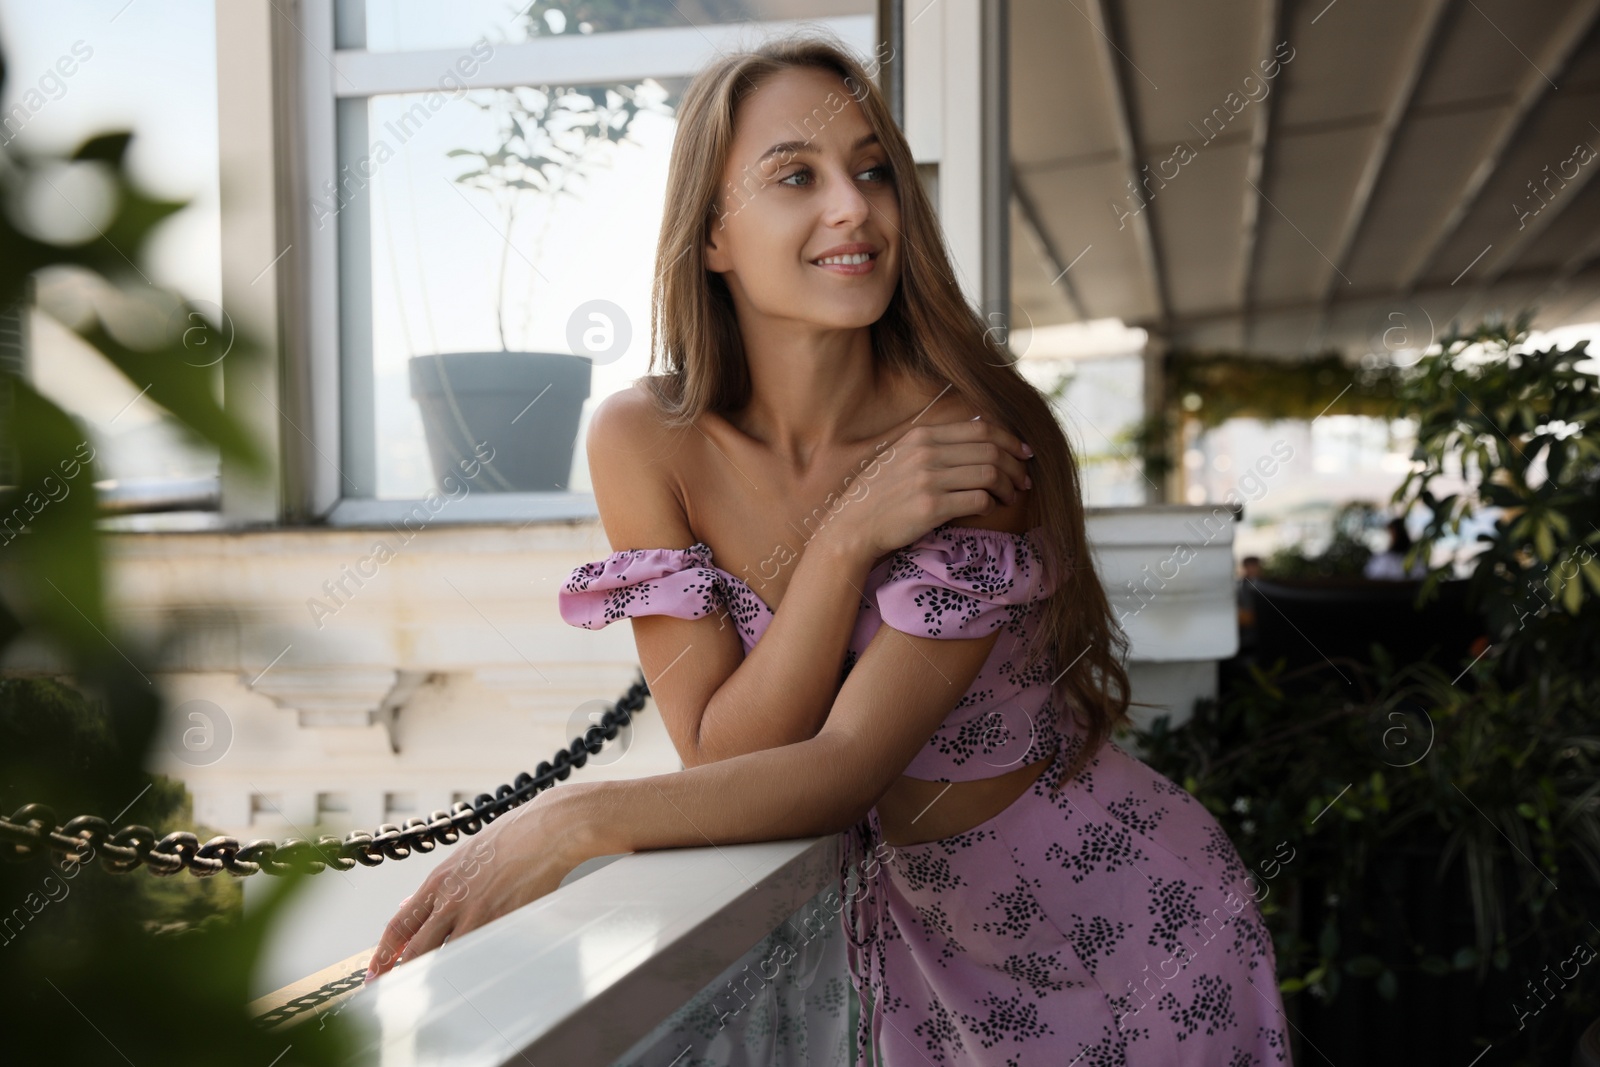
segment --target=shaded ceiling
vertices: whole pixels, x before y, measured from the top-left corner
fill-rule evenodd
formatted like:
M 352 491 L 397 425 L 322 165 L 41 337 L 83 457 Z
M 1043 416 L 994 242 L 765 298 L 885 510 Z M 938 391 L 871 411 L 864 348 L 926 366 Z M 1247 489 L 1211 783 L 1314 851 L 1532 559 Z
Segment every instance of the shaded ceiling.
M 1470 326 L 1486 313 L 1536 307 L 1539 328 L 1600 318 L 1600 146 L 1600 0 L 1206 0 L 1013 0 L 1011 8 L 1013 299 L 1038 326 L 1114 316 L 1166 337 L 1174 346 L 1295 356 L 1335 348 L 1352 353 L 1412 347 L 1456 319 Z

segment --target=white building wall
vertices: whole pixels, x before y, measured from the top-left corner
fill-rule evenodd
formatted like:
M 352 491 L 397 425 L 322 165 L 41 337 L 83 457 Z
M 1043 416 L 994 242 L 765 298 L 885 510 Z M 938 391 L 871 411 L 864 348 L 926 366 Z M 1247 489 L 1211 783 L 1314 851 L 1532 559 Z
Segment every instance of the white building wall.
M 309 529 L 110 535 L 109 597 L 118 630 L 158 651 L 158 684 L 172 711 L 152 766 L 183 781 L 195 798 L 195 818 L 204 828 L 245 839 L 342 835 L 446 808 L 549 760 L 635 680 L 638 662 L 629 624 L 589 632 L 561 620 L 555 592 L 573 569 L 610 551 L 598 522 L 526 526 L 468 525 L 420 529 L 406 542 L 392 530 Z M 1210 508 L 1099 509 L 1090 513 L 1090 530 L 1105 587 L 1131 638 L 1134 699 L 1169 706 L 1181 722 L 1195 698 L 1215 692 L 1215 662 L 1237 649 L 1230 523 L 1218 522 Z M 317 877 L 297 905 L 256 985 L 262 994 L 374 944 L 385 922 L 441 856 L 435 854 Z M 652 704 L 646 704 L 625 747 L 576 772 L 588 780 L 670 773 L 682 765 Z M 379 541 L 397 550 L 386 563 L 369 562 Z M 265 887 L 265 875 L 246 881 L 247 902 Z M 335 598 L 324 584 L 341 579 L 345 592 Z M 1146 723 L 1160 711 L 1140 710 L 1134 720 Z

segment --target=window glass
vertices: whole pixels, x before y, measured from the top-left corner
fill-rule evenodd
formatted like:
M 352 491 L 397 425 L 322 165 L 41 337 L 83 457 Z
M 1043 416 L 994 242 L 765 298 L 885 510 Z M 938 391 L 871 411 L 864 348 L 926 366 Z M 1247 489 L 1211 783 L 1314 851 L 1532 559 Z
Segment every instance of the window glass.
M 210 0 L 182 0 L 106 10 L 94 5 L 38 4 L 0 0 L 0 38 L 4 44 L 6 76 L 0 99 L 0 141 L 15 153 L 68 155 L 89 137 L 115 129 L 134 132 L 125 161 L 131 178 L 149 195 L 188 201 L 188 206 L 161 222 L 143 249 L 116 245 L 128 265 L 122 296 L 135 299 L 152 286 L 178 291 L 222 325 L 215 20 Z M 63 322 L 116 295 L 80 270 L 55 268 L 36 275 L 30 307 L 0 309 L 0 359 L 75 418 L 83 429 L 83 455 L 93 455 L 101 498 L 118 511 L 216 509 L 219 462 L 217 449 L 199 441 L 146 394 Z M 13 206 L 23 227 L 56 241 L 111 240 L 102 230 L 112 206 L 107 184 L 92 164 L 48 170 L 24 200 Z M 207 355 L 196 353 L 196 373 L 212 373 L 220 395 L 222 366 Z
M 341 5 L 337 30 L 339 47 L 385 52 L 462 47 L 483 37 L 492 44 L 524 42 L 534 38 L 569 33 L 589 34 L 626 30 L 771 20 L 814 19 L 848 15 L 869 15 L 875 13 L 875 0 L 537 0 L 532 4 L 498 0 L 453 0 L 448 5 L 435 0 L 366 0 L 364 15 L 361 2 Z
M 347 496 L 410 499 L 441 491 L 568 491 L 579 416 L 587 399 L 614 391 L 647 371 L 650 289 L 677 100 L 686 80 L 573 87 L 530 87 L 384 96 L 348 102 L 341 115 L 341 184 L 314 211 L 321 222 L 340 216 L 346 374 L 345 433 L 372 435 L 346 452 Z

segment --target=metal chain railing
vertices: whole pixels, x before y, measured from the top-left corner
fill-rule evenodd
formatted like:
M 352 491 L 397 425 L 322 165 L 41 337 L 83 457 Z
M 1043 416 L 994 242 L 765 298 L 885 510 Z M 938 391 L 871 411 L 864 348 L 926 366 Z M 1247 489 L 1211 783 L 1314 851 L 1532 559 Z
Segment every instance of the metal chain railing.
M 58 826 L 53 810 L 44 804 L 27 804 L 9 818 L 0 815 L 0 858 L 23 863 L 51 853 L 61 862 L 82 862 L 97 856 L 104 870 L 124 874 L 142 865 L 160 877 L 188 870 L 199 878 L 226 872 L 240 878 L 263 872 L 280 876 L 296 871 L 316 874 L 329 867 L 345 872 L 358 864 L 370 867 L 457 842 L 461 834 L 474 835 L 489 823 L 579 769 L 641 709 L 650 692 L 642 675 L 585 733 L 531 773 L 521 772 L 512 784 L 501 784 L 493 794 L 479 794 L 472 803 L 457 801 L 450 810 L 435 810 L 428 819 L 411 818 L 403 825 L 384 824 L 374 833 L 353 831 L 342 841 L 334 835 L 320 835 L 315 842 L 295 837 L 281 843 L 261 838 L 243 845 L 230 836 L 216 836 L 202 844 L 194 833 L 179 831 L 158 838 L 149 827 L 133 824 L 114 831 L 105 819 L 82 815 Z

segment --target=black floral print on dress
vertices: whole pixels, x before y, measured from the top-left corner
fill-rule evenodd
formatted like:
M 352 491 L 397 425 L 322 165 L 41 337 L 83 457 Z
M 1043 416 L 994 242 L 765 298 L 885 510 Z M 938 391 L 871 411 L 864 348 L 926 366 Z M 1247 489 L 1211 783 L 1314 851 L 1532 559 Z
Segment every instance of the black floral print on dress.
M 1028 668 L 1024 653 L 1055 585 L 1042 562 L 1040 526 L 1024 535 L 946 524 L 889 557 L 870 573 L 840 676 L 847 677 L 882 625 L 921 638 L 969 639 L 1002 631 L 977 677 L 903 773 L 926 781 L 955 782 L 991 778 L 1042 757 L 1052 760 L 1027 791 L 1001 813 L 958 835 L 912 845 L 886 846 L 875 808 L 841 836 L 840 887 L 877 857 L 889 856 L 847 901 L 840 918 L 860 1013 L 855 1052 L 856 1067 L 1063 1067 L 1209 1067 L 1213 1064 L 1266 1067 L 1290 1062 L 1272 942 L 1245 882 L 1246 867 L 1212 816 L 1180 787 L 1108 741 L 1054 798 L 1048 792 L 1084 744 L 1083 732 L 1050 688 L 1061 669 L 1049 655 Z M 715 565 L 710 548 L 699 541 L 689 549 L 634 550 L 576 569 L 557 597 L 566 621 L 595 630 L 627 615 L 731 616 L 748 654 L 775 616 L 737 576 Z

